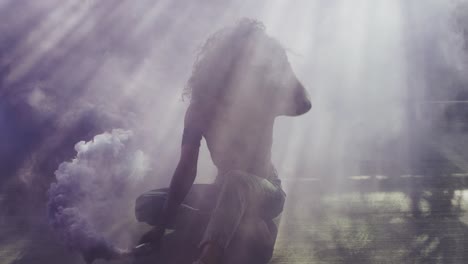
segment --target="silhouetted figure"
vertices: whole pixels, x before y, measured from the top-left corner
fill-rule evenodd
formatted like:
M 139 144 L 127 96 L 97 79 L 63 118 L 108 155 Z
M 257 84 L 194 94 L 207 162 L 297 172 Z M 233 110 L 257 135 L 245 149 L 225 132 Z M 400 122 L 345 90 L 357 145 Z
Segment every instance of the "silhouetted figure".
M 281 115 L 296 116 L 307 112 L 312 107 L 306 91 L 295 75 L 288 61 L 286 52 L 276 40 L 266 35 L 263 24 L 245 18 L 233 27 L 222 29 L 211 36 L 203 46 L 196 61 L 184 95 L 190 98 L 190 104 L 186 112 L 180 158 L 169 188 L 155 190 L 144 194 L 137 199 L 136 212 L 137 219 L 155 227 L 142 237 L 141 243 L 147 243 L 141 247 L 156 250 L 166 229 L 180 230 L 192 225 L 190 232 L 199 233 L 201 239 L 199 243 L 200 255 L 196 263 L 267 263 L 271 258 L 277 234 L 277 225 L 273 220 L 282 213 L 285 197 L 281 183 L 271 162 L 272 135 L 275 118 Z M 193 184 L 196 176 L 200 142 L 205 139 L 213 161 L 219 172 L 214 184 Z

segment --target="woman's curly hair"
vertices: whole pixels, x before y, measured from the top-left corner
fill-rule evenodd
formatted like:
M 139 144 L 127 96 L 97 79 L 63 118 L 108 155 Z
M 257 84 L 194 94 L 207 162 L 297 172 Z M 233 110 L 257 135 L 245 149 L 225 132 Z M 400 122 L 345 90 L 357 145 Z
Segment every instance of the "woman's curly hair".
M 247 49 L 253 45 L 258 47 L 261 42 L 261 49 L 269 49 L 268 53 L 273 61 L 278 55 L 286 57 L 285 51 L 276 40 L 268 36 L 265 32 L 265 27 L 262 23 L 252 19 L 246 19 L 244 18 L 232 27 L 227 27 L 220 30 L 211 35 L 201 47 L 196 58 L 191 75 L 184 89 L 183 98 L 205 102 L 211 102 L 218 100 L 220 95 L 224 94 L 230 85 L 230 79 L 236 68 L 246 66 L 240 64 L 251 58 L 245 58 L 247 54 Z M 274 63 L 266 63 L 270 65 L 274 65 Z

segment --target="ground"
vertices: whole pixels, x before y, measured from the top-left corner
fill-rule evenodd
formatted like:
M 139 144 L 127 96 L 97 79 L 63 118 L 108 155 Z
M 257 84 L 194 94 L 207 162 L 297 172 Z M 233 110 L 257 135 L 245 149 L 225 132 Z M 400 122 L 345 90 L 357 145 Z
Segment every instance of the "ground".
M 289 190 L 286 208 L 283 214 L 272 264 L 339 263 L 465 263 L 468 259 L 468 216 L 464 213 L 468 206 L 468 191 L 455 191 L 452 197 L 452 208 L 445 210 L 431 208 L 430 199 L 421 200 L 421 211 L 419 216 L 415 217 L 412 211 L 409 196 L 403 192 L 393 191 L 357 191 L 324 189 L 318 181 L 298 180 L 285 182 L 286 189 Z M 79 255 L 68 250 L 61 245 L 46 226 L 31 225 L 26 219 L 14 226 L 10 225 L 11 219 L 2 218 L 0 232 L 0 264 L 59 263 L 84 263 Z M 98 264 L 106 263 L 99 260 Z

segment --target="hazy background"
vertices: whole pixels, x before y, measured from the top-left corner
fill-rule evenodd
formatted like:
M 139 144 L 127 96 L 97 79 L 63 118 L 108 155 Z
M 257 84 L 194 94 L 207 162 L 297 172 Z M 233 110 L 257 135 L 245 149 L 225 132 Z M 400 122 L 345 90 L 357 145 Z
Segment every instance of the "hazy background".
M 340 235 L 318 235 L 307 226 L 317 227 L 324 208 L 334 208 L 331 202 L 348 209 L 354 198 L 362 196 L 360 185 L 349 180 L 370 180 L 365 185 L 383 198 L 388 190 L 378 180 L 394 180 L 390 188 L 398 203 L 397 210 L 408 212 L 408 216 L 416 216 L 426 185 L 431 190 L 432 183 L 408 185 L 403 179 L 425 175 L 420 165 L 429 160 L 449 160 L 461 178 L 468 168 L 463 123 L 467 119 L 466 108 L 455 108 L 452 101 L 468 101 L 467 45 L 468 10 L 466 1 L 428 0 L 411 1 L 391 0 L 214 1 L 150 0 L 128 1 L 0 0 L 0 207 L 5 234 L 1 236 L 0 263 L 32 263 L 25 253 L 34 242 L 35 226 L 47 223 L 45 208 L 50 183 L 55 181 L 54 173 L 62 162 L 70 162 L 77 154 L 74 145 L 116 128 L 132 131 L 132 147 L 146 156 L 148 171 L 138 179 L 138 188 L 124 191 L 130 201 L 146 189 L 167 186 L 177 161 L 181 138 L 183 114 L 188 104 L 181 96 L 199 47 L 210 34 L 245 17 L 258 19 L 264 23 L 268 33 L 283 43 L 296 74 L 309 92 L 313 105 L 311 112 L 296 118 L 279 117 L 275 126 L 273 159 L 289 197 L 281 230 L 301 230 L 301 240 L 291 231 L 280 233 L 279 248 L 295 242 L 307 248 L 333 247 L 313 242 L 339 239 Z M 209 182 L 217 174 L 203 142 L 197 182 Z M 134 220 L 119 220 L 121 225 L 115 233 L 131 233 L 118 238 L 124 244 L 130 244 L 140 230 Z M 449 202 L 464 198 L 461 185 L 447 184 L 442 192 L 450 192 Z M 301 254 L 300 250 L 288 257 L 288 251 L 278 258 L 287 263 L 304 263 L 290 256 Z M 329 195 L 337 190 L 357 195 L 350 197 Z M 311 253 L 317 261 L 334 262 L 319 254 Z M 44 261 L 56 258 L 42 252 Z M 443 201 L 431 191 L 432 200 Z M 347 248 L 346 241 L 334 248 Z M 116 165 L 103 162 L 104 168 Z M 131 211 L 131 205 L 125 205 L 124 210 Z M 350 230 L 358 230 L 350 223 Z M 294 223 L 302 227 L 294 229 Z

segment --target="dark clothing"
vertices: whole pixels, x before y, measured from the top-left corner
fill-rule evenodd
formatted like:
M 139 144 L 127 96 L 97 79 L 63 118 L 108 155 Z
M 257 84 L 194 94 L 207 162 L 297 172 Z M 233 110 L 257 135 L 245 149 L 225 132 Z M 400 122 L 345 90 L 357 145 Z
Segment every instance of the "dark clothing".
M 246 250 L 234 244 L 241 241 L 244 248 L 253 243 L 249 248 L 257 252 L 252 253 L 263 255 L 264 263 L 268 261 L 272 254 L 278 226 L 273 220 L 279 216 L 282 211 L 285 200 L 285 194 L 277 180 L 274 185 L 266 179 L 241 171 L 235 170 L 226 173 L 217 179 L 214 184 L 194 184 L 185 199 L 179 210 L 175 221 L 168 224 L 168 229 L 183 229 L 198 222 L 205 230 L 200 245 L 206 242 L 215 242 L 225 249 L 226 255 L 240 256 L 238 252 L 234 254 L 232 250 Z M 136 216 L 138 220 L 153 225 L 157 224 L 168 195 L 168 188 L 146 192 L 136 200 Z M 263 263 L 258 261 L 254 263 Z

